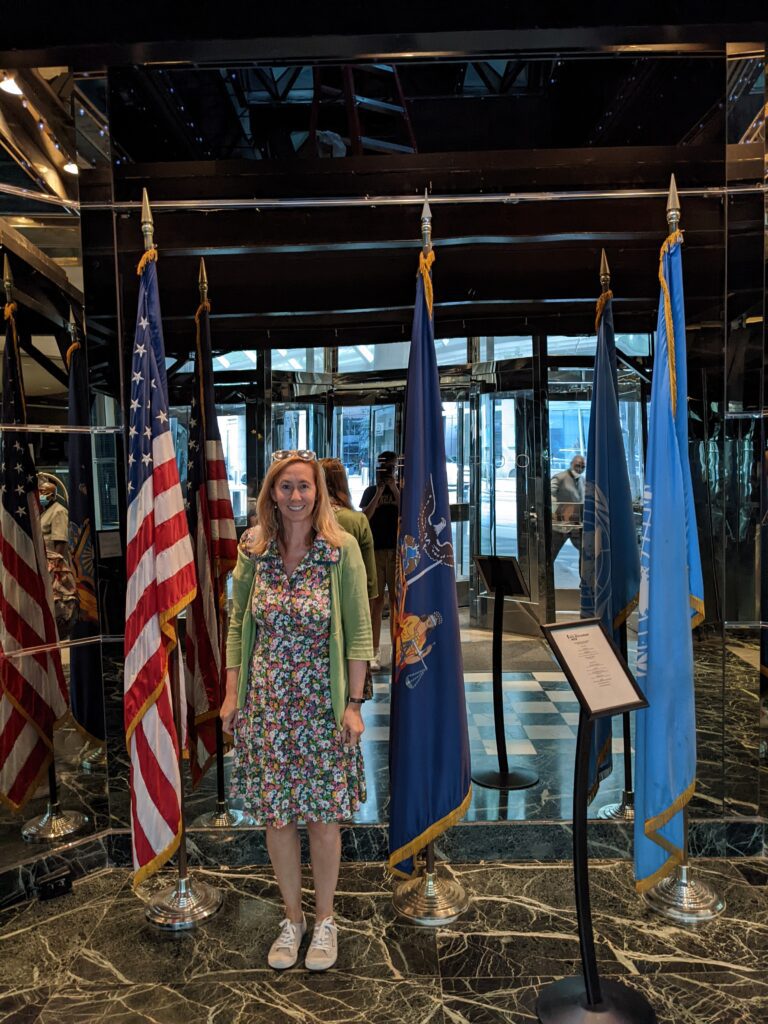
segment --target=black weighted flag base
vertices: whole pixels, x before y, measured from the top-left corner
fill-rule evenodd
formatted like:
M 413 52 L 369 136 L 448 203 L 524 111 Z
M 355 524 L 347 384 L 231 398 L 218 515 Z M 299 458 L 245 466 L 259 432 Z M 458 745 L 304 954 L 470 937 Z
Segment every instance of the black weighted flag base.
M 615 981 L 600 980 L 601 1002 L 589 1005 L 584 979 L 578 976 L 560 980 L 551 984 L 542 990 L 537 1001 L 536 1011 L 541 1024 L 657 1024 L 657 1017 L 653 1008 L 641 993 Z

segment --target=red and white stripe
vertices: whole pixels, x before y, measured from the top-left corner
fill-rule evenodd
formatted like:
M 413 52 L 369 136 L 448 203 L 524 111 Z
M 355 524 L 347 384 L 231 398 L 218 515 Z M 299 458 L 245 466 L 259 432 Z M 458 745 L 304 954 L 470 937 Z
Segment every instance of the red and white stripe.
M 68 708 L 67 691 L 61 660 L 56 644 L 58 639 L 53 609 L 53 600 L 42 536 L 36 491 L 29 491 L 24 502 L 29 518 L 29 532 L 21 527 L 17 520 L 0 501 L 0 800 L 18 811 L 34 793 L 52 758 L 54 729 L 66 716 Z
M 125 652 L 125 722 L 131 765 L 131 804 L 135 885 L 166 862 L 178 847 L 181 825 L 181 781 L 179 767 L 179 745 L 173 720 L 168 655 L 176 643 L 175 617 L 193 600 L 196 589 L 195 567 L 170 430 L 166 430 L 152 439 L 153 470 L 129 505 L 127 531 L 127 582 Z M 186 715 L 182 705 L 181 722 Z
M 218 439 L 205 441 L 206 488 L 198 490 L 193 500 L 197 501 L 195 559 L 199 584 L 198 593 L 187 616 L 186 651 L 186 682 L 189 711 L 189 741 L 190 766 L 194 785 L 198 784 L 216 754 L 216 722 L 223 694 L 223 608 L 226 575 L 234 566 L 237 555 L 237 538 L 222 443 Z

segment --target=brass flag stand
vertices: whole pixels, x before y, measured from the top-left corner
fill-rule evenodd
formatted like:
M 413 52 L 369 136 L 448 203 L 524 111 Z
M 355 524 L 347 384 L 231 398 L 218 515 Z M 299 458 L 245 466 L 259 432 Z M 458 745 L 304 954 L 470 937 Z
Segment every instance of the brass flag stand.
M 393 906 L 399 915 L 415 924 L 426 926 L 436 926 L 456 920 L 469 907 L 469 897 L 458 881 L 451 879 L 441 879 L 436 874 L 434 844 L 431 840 L 427 845 L 424 865 L 419 874 L 398 884 L 393 892 Z M 425 188 L 425 199 L 421 216 L 421 227 L 423 252 L 425 256 L 431 251 L 431 213 Z
M 214 828 L 219 829 L 253 825 L 255 821 L 243 810 L 230 808 L 226 797 L 224 760 L 225 744 L 221 718 L 217 715 L 215 722 L 217 799 L 214 810 L 205 812 L 193 820 L 192 827 Z M 207 306 L 209 291 L 207 273 L 204 259 L 201 256 L 198 279 L 200 307 Z M 227 634 L 227 612 L 217 604 L 217 625 L 221 654 Z M 195 359 L 200 360 L 199 337 L 203 326 L 198 326 L 198 348 Z
M 84 832 L 89 827 L 90 821 L 86 815 L 78 811 L 62 809 L 59 801 L 54 752 L 52 748 L 48 768 L 48 802 L 44 813 L 29 820 L 22 826 L 21 835 L 26 842 L 37 843 L 52 842 Z M 13 296 L 13 278 L 7 254 L 3 256 L 3 281 L 6 304 L 6 316 L 10 318 L 12 335 L 16 345 L 17 339 L 13 314 L 15 307 Z
M 190 878 L 188 870 L 183 782 L 183 758 L 182 739 L 184 732 L 181 710 L 179 650 L 178 642 L 170 653 L 168 664 L 174 725 L 179 742 L 179 787 L 180 837 L 178 849 L 178 877 L 175 885 L 162 891 L 150 900 L 145 911 L 146 917 L 151 923 L 164 930 L 175 931 L 190 929 L 214 914 L 220 909 L 222 902 L 221 891 L 201 881 L 194 881 Z M 154 227 L 147 192 L 143 189 L 141 222 L 145 252 L 154 249 L 153 233 Z
M 684 808 L 683 847 L 681 863 L 677 865 L 671 874 L 643 894 L 643 899 L 651 910 L 677 923 L 693 925 L 712 920 L 724 911 L 726 905 L 724 899 L 713 887 L 692 875 L 688 862 L 688 850 L 689 832 L 688 809 Z M 666 212 L 669 235 L 674 234 L 679 228 L 681 209 L 674 175 L 672 173 Z

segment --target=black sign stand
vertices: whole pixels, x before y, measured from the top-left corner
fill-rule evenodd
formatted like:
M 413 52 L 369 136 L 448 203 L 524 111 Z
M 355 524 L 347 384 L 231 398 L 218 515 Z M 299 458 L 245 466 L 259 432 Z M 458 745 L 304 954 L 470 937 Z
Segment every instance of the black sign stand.
M 572 623 L 563 623 L 542 628 L 580 703 L 575 765 L 573 807 L 573 851 L 575 898 L 582 969 L 582 976 L 564 978 L 541 989 L 536 1007 L 540 1024 L 658 1024 L 655 1011 L 642 994 L 617 981 L 601 981 L 598 971 L 592 922 L 588 872 L 587 821 L 588 773 L 593 722 L 595 718 L 629 710 L 628 705 L 596 713 L 592 711 L 567 662 L 557 646 L 556 635 L 560 629 L 575 629 L 585 626 L 594 626 L 596 619 Z M 629 676 L 629 671 L 611 639 L 603 629 L 622 669 Z M 647 702 L 631 680 L 639 698 L 633 707 L 645 707 Z
M 492 656 L 492 683 L 495 737 L 498 763 L 498 771 L 492 770 L 474 771 L 471 780 L 484 787 L 502 790 L 519 790 L 529 788 L 539 781 L 538 774 L 531 769 L 514 766 L 510 769 L 507 757 L 502 688 L 502 650 L 504 603 L 506 596 L 529 597 L 529 591 L 516 559 L 512 557 L 488 556 L 475 556 L 475 562 L 482 576 L 488 591 L 494 594 L 494 606 Z

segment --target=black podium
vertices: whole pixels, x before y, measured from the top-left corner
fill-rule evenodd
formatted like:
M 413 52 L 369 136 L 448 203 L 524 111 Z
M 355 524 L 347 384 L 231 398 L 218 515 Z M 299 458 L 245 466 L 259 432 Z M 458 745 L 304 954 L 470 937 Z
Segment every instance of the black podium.
M 529 598 L 530 593 L 516 558 L 497 556 L 474 556 L 474 560 L 489 593 L 494 595 L 493 641 L 492 652 L 492 683 L 495 737 L 499 770 L 485 770 L 473 771 L 472 781 L 484 787 L 502 790 L 517 790 L 529 788 L 540 780 L 535 771 L 523 767 L 509 766 L 506 747 L 503 701 L 502 676 L 502 650 L 504 601 L 507 596 Z
M 592 728 L 595 719 L 622 713 L 648 706 L 618 649 L 598 619 L 585 619 L 541 627 L 580 704 L 574 779 L 573 814 L 573 853 L 575 898 L 582 969 L 582 975 L 559 980 L 544 987 L 539 994 L 536 1010 L 540 1024 L 657 1024 L 656 1012 L 641 993 L 619 982 L 601 980 L 598 972 L 591 913 L 588 870 L 587 821 L 588 774 Z

